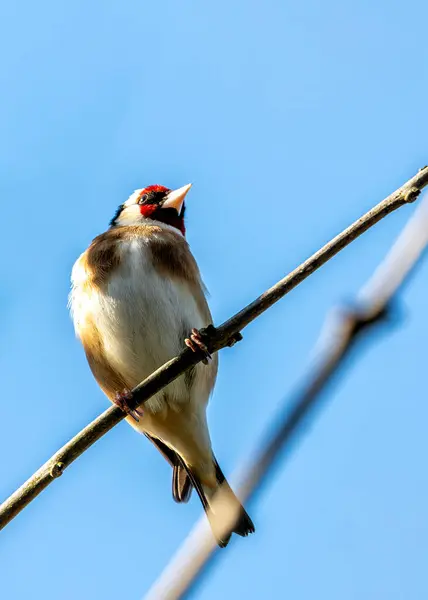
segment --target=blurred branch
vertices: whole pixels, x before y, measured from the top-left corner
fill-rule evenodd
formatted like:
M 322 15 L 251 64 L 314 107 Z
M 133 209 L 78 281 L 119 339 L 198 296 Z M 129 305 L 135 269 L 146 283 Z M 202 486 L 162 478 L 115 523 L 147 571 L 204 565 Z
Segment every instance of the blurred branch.
M 212 353 L 231 345 L 242 338 L 239 333 L 242 329 L 368 229 L 387 215 L 403 205 L 414 201 L 422 188 L 428 184 L 428 167 L 424 167 L 410 180 L 346 229 L 274 286 L 265 292 L 249 305 L 217 328 L 210 326 L 205 331 L 206 344 Z M 63 473 L 66 468 L 94 443 L 127 416 L 118 406 L 112 406 L 81 431 L 57 452 L 29 479 L 0 506 L 0 530 L 7 524 L 51 483 Z M 132 397 L 129 403 L 132 407 L 140 406 L 152 396 L 191 367 L 202 360 L 201 356 L 185 348 L 180 354 L 163 365 L 132 390 Z
M 301 432 L 309 417 L 319 405 L 327 386 L 338 373 L 351 352 L 368 332 L 390 315 L 392 302 L 400 288 L 409 277 L 417 262 L 428 246 L 428 199 L 427 197 L 410 220 L 385 259 L 358 296 L 356 308 L 342 309 L 334 315 L 334 319 L 328 317 L 317 347 L 317 360 L 315 366 L 311 366 L 303 379 L 305 383 L 302 390 L 290 400 L 285 401 L 281 412 L 272 422 L 271 431 L 244 475 L 238 494 L 243 502 L 252 498 L 259 492 L 268 475 L 282 453 L 290 450 L 297 433 Z M 218 549 L 216 543 L 203 518 L 198 524 L 146 596 L 146 600 L 177 600 L 187 595 L 197 582 Z M 214 500 L 212 509 L 223 526 L 218 533 L 221 537 L 233 530 L 239 511 L 225 502 L 220 489 Z

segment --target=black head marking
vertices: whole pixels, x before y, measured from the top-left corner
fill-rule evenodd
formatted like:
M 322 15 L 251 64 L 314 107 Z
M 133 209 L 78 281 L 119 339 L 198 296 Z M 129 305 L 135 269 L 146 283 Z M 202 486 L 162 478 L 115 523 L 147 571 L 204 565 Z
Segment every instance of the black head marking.
M 118 224 L 117 223 L 119 217 L 121 213 L 124 208 L 124 204 L 121 204 L 117 209 L 114 216 L 113 217 L 110 221 L 109 224 L 110 227 L 113 227 Z
M 147 204 L 148 205 L 160 205 L 164 201 L 169 190 L 163 191 L 155 191 L 151 190 L 142 194 L 140 198 L 138 203 L 143 205 Z

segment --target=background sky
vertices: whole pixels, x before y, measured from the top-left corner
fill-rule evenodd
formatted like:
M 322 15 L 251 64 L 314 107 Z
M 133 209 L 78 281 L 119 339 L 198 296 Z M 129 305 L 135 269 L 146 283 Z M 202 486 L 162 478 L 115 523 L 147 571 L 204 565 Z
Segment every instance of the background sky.
M 0 437 L 0 496 L 7 497 L 57 449 L 109 405 L 91 376 L 66 308 L 71 266 L 93 237 L 105 229 L 116 208 L 135 188 L 158 182 L 171 188 L 194 182 L 187 204 L 188 238 L 210 292 L 215 324 L 224 321 L 406 180 L 428 161 L 426 1 L 344 2 L 338 0 L 201 2 L 187 0 L 63 2 L 16 0 L 0 7 L 0 185 L 2 257 L 0 264 L 0 370 L 2 374 Z M 192 596 L 201 599 L 227 598 L 427 599 L 428 507 L 426 362 L 428 266 L 425 262 L 402 296 L 400 325 L 377 339 L 339 382 L 318 419 L 256 503 L 249 508 L 258 529 L 254 537 L 234 540 Z M 170 468 L 147 441 L 123 422 L 88 451 L 0 534 L 0 595 L 8 600 L 141 599 L 202 512 L 196 497 L 184 507 L 172 502 Z M 221 353 L 219 378 L 208 414 L 215 451 L 227 474 L 256 448 L 280 403 L 299 383 L 328 308 L 350 298 L 374 270 L 414 208 L 404 207 L 369 231 L 248 328 L 242 343 Z

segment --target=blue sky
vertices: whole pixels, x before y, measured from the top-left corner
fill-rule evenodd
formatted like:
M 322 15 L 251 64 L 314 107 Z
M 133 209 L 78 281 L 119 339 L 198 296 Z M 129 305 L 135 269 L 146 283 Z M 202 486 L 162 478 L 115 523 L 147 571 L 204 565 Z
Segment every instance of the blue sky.
M 33 2 L 16 0 L 0 7 L 1 88 L 0 103 L 0 184 L 3 259 L 0 263 L 0 369 L 3 374 L 0 435 L 0 495 L 5 498 L 66 441 L 109 405 L 90 374 L 66 309 L 71 266 L 93 237 L 105 228 L 118 205 L 137 187 L 155 183 L 175 187 L 194 182 L 188 198 L 188 238 L 211 294 L 210 302 L 216 324 L 228 318 L 427 163 L 428 124 L 426 115 L 428 47 L 426 43 L 427 4 L 423 2 L 256 1 L 180 2 Z M 195 593 L 195 599 L 271 597 L 380 600 L 427 598 L 428 505 L 426 367 L 428 264 L 424 263 L 402 297 L 400 325 L 377 339 L 334 389 L 328 405 L 251 510 L 258 531 L 253 537 L 230 544 Z M 144 439 L 123 422 L 92 448 L 0 534 L 1 596 L 13 600 L 32 598 L 48 600 L 141 598 L 202 512 L 197 499 L 182 507 L 172 502 L 169 466 Z M 406 206 L 371 230 L 244 331 L 244 342 L 221 353 L 219 378 L 209 412 L 214 448 L 227 474 L 254 449 L 282 400 L 299 382 L 328 308 L 351 297 L 376 267 L 413 209 Z

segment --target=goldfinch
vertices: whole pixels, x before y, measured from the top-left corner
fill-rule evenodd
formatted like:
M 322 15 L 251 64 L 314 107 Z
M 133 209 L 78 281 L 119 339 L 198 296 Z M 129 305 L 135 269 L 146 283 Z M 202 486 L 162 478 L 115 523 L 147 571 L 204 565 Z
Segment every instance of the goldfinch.
M 212 509 L 212 499 L 221 484 L 226 493 L 227 502 L 240 503 L 225 479 L 212 450 L 206 415 L 207 404 L 216 380 L 218 361 L 217 354 L 210 357 L 199 333 L 200 329 L 209 325 L 212 321 L 198 267 L 185 239 L 184 200 L 190 188 L 190 184 L 173 191 L 161 185 L 153 185 L 137 190 L 117 210 L 107 231 L 95 238 L 73 266 L 70 306 L 76 333 L 84 348 L 89 365 L 96 380 L 109 399 L 128 412 L 127 421 L 133 428 L 142 433 L 155 445 L 173 468 L 172 494 L 176 502 L 188 502 L 193 487 L 197 491 L 219 546 L 226 547 L 231 535 L 218 534 L 219 524 Z M 199 363 L 148 400 L 136 414 L 127 410 L 127 393 L 155 370 L 182 351 L 184 341 L 194 352 L 206 352 L 206 364 Z M 234 528 L 235 533 L 244 537 L 254 531 L 254 525 L 243 507 L 239 503 L 239 517 Z

